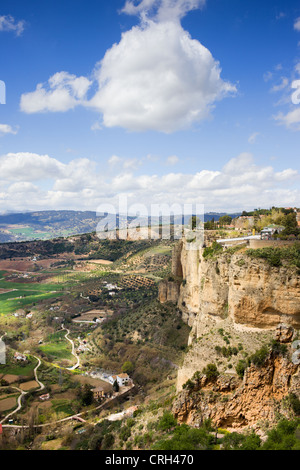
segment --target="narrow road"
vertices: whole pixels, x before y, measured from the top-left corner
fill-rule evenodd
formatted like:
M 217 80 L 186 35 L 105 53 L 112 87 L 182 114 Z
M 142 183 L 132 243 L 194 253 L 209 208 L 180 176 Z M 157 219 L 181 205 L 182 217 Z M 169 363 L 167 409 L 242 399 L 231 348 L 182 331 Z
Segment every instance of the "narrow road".
M 4 417 L 0 423 L 1 424 L 5 422 L 6 420 L 19 411 L 22 407 L 22 400 L 25 395 L 29 393 L 29 391 L 26 392 L 17 387 L 13 386 L 15 387 L 12 387 L 20 392 L 20 394 L 17 401 L 17 408 Z M 33 356 L 38 362 L 37 366 L 34 369 L 34 377 L 40 388 L 36 391 L 40 391 L 46 388 L 44 384 L 38 380 L 37 374 L 37 370 L 41 364 L 41 362 L 39 358 L 35 356 Z
M 114 396 L 107 400 L 105 402 L 93 409 L 76 414 L 56 421 L 37 425 L 34 425 L 34 428 L 41 428 L 49 426 L 51 426 L 71 420 L 77 420 L 82 416 L 96 411 L 107 405 L 107 403 L 116 399 L 116 397 L 120 398 L 123 394 L 128 393 L 128 390 L 132 389 L 136 386 L 133 384 L 129 389 L 127 388 L 116 396 Z M 29 426 L 27 425 L 3 425 L 3 428 L 14 428 L 19 429 L 24 428 L 29 428 Z M 96 425 L 97 423 L 93 424 Z
M 75 349 L 75 345 L 73 341 L 67 336 L 71 333 L 70 332 L 68 329 L 64 328 L 63 329 L 67 331 L 67 335 L 66 333 L 65 338 L 71 343 L 72 349 L 72 354 L 75 358 L 77 362 L 76 363 L 75 365 L 69 368 L 66 369 L 68 370 L 73 370 L 77 369 L 80 365 L 80 359 L 78 355 L 76 354 Z

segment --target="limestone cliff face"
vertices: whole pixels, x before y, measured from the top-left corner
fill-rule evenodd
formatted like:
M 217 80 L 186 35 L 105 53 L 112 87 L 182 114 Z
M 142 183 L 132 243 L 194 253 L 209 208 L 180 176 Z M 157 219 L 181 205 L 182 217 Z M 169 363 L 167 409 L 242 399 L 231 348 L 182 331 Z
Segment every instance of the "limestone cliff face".
M 178 307 L 182 310 L 183 318 L 191 328 L 188 351 L 185 356 L 183 364 L 178 371 L 177 384 L 178 396 L 174 403 L 173 412 L 180 422 L 197 425 L 204 419 L 209 418 L 220 427 L 234 428 L 253 427 L 258 420 L 272 421 L 284 398 L 294 391 L 300 399 L 300 387 L 299 366 L 289 358 L 270 357 L 263 368 L 249 367 L 242 382 L 235 369 L 239 362 L 255 352 L 274 339 L 291 347 L 291 343 L 297 339 L 297 332 L 300 328 L 300 277 L 296 269 L 285 267 L 272 267 L 264 260 L 250 258 L 245 250 L 233 254 L 225 251 L 212 258 L 204 258 L 202 249 L 195 250 L 184 240 L 178 244 L 173 265 L 173 274 L 182 275 L 182 280 L 178 294 Z M 195 393 L 181 388 L 196 371 L 202 371 L 210 363 L 217 364 L 220 375 L 213 385 L 202 381 L 199 391 Z M 175 299 L 177 294 L 170 292 L 166 297 Z
M 181 260 L 183 281 L 178 303 L 185 315 L 189 324 L 197 330 L 197 322 L 199 314 L 203 314 L 223 318 L 229 317 L 236 324 L 263 329 L 274 329 L 280 323 L 284 322 L 296 328 L 300 328 L 300 275 L 294 270 L 284 267 L 275 268 L 270 266 L 263 260 L 248 258 L 246 253 L 238 253 L 231 256 L 225 252 L 214 259 L 203 259 L 202 250 L 193 251 L 183 242 L 181 246 Z
M 180 290 L 180 282 L 178 281 L 170 281 L 166 280 L 159 283 L 158 296 L 159 300 L 162 304 L 166 302 L 170 302 L 176 304 L 177 304 L 179 296 Z

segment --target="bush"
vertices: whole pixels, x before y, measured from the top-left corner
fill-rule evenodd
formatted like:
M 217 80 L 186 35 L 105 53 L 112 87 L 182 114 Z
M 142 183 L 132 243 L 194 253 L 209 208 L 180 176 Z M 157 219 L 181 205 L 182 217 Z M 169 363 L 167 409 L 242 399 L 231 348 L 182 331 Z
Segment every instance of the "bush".
M 232 433 L 226 434 L 222 440 L 223 448 L 225 450 L 256 450 L 260 449 L 261 445 L 261 441 L 260 437 L 253 432 L 249 435 L 245 435 L 238 433 L 234 432 Z
M 157 426 L 159 430 L 163 431 L 167 431 L 173 428 L 177 425 L 177 421 L 173 415 L 170 412 L 166 411 L 160 419 Z
M 288 396 L 288 400 L 291 406 L 294 413 L 298 416 L 300 416 L 300 401 L 298 397 L 294 394 L 292 393 Z
M 211 246 L 212 247 L 208 247 L 204 248 L 203 253 L 203 258 L 211 258 L 223 251 L 223 246 L 215 241 L 214 241 Z
M 216 379 L 219 375 L 219 373 L 216 365 L 212 363 L 209 363 L 203 370 L 203 372 L 206 376 L 208 380 L 212 380 Z
M 184 424 L 176 427 L 174 431 L 173 436 L 169 439 L 162 440 L 156 443 L 152 448 L 154 450 L 184 450 L 182 451 L 191 450 L 209 450 L 213 448 L 214 438 L 209 433 L 209 432 L 202 428 L 198 429 L 191 428 Z
M 299 242 L 291 247 L 274 248 L 270 247 L 258 249 L 251 249 L 247 250 L 247 254 L 253 258 L 261 258 L 266 260 L 271 266 L 278 267 L 282 265 L 283 259 L 288 265 L 293 266 L 300 268 L 300 244 Z
M 247 361 L 243 360 L 239 360 L 239 361 L 235 368 L 237 373 L 240 378 L 243 378 L 245 370 L 246 370 L 247 366 Z
M 262 348 L 257 351 L 249 357 L 249 362 L 259 367 L 263 365 L 269 353 L 269 349 L 265 346 L 262 347 Z
M 261 448 L 264 450 L 299 450 L 300 446 L 300 440 L 299 435 L 296 431 L 299 429 L 300 421 L 299 419 L 292 421 L 286 419 L 282 419 L 278 424 L 276 428 L 272 429 L 268 434 L 268 438 Z

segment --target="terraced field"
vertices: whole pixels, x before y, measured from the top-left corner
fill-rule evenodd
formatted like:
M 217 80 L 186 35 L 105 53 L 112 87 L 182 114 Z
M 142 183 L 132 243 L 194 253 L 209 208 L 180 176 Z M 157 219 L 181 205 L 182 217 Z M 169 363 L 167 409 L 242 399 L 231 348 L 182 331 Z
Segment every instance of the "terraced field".
M 28 283 L 11 281 L 7 280 L 5 271 L 0 271 L 0 291 L 0 307 L 0 315 L 3 315 L 15 312 L 16 310 L 26 308 L 39 301 L 63 295 L 66 286 L 60 283 L 46 282 L 41 283 L 37 281 Z

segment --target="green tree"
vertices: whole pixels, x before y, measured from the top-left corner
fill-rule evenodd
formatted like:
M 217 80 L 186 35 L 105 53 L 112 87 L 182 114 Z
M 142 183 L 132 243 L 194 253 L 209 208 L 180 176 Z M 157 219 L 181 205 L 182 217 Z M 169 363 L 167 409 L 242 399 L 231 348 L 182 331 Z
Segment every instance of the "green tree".
M 134 367 L 131 361 L 125 361 L 122 367 L 122 372 L 129 374 L 133 373 Z
M 91 389 L 91 386 L 87 384 L 85 384 L 83 388 L 83 389 L 80 390 L 79 395 L 80 401 L 82 406 L 88 406 L 92 404 L 93 402 L 93 393 Z
M 219 223 L 221 226 L 226 225 L 230 225 L 232 221 L 232 217 L 228 215 L 223 215 L 225 216 L 221 216 L 219 220 Z
M 173 428 L 177 425 L 177 421 L 173 415 L 170 412 L 166 411 L 165 411 L 163 415 L 160 419 L 158 423 L 158 429 L 163 431 L 167 431 Z
M 219 372 L 216 365 L 212 363 L 209 363 L 203 370 L 203 372 L 206 376 L 208 380 L 212 380 L 216 379 L 219 375 Z
M 277 427 L 269 431 L 267 440 L 265 442 L 262 447 L 263 450 L 299 450 L 300 446 L 300 440 L 299 431 L 300 421 L 299 419 L 292 421 L 286 419 L 282 419 L 278 424 Z
M 120 391 L 119 390 L 119 385 L 116 379 L 113 384 L 113 390 L 116 392 Z

